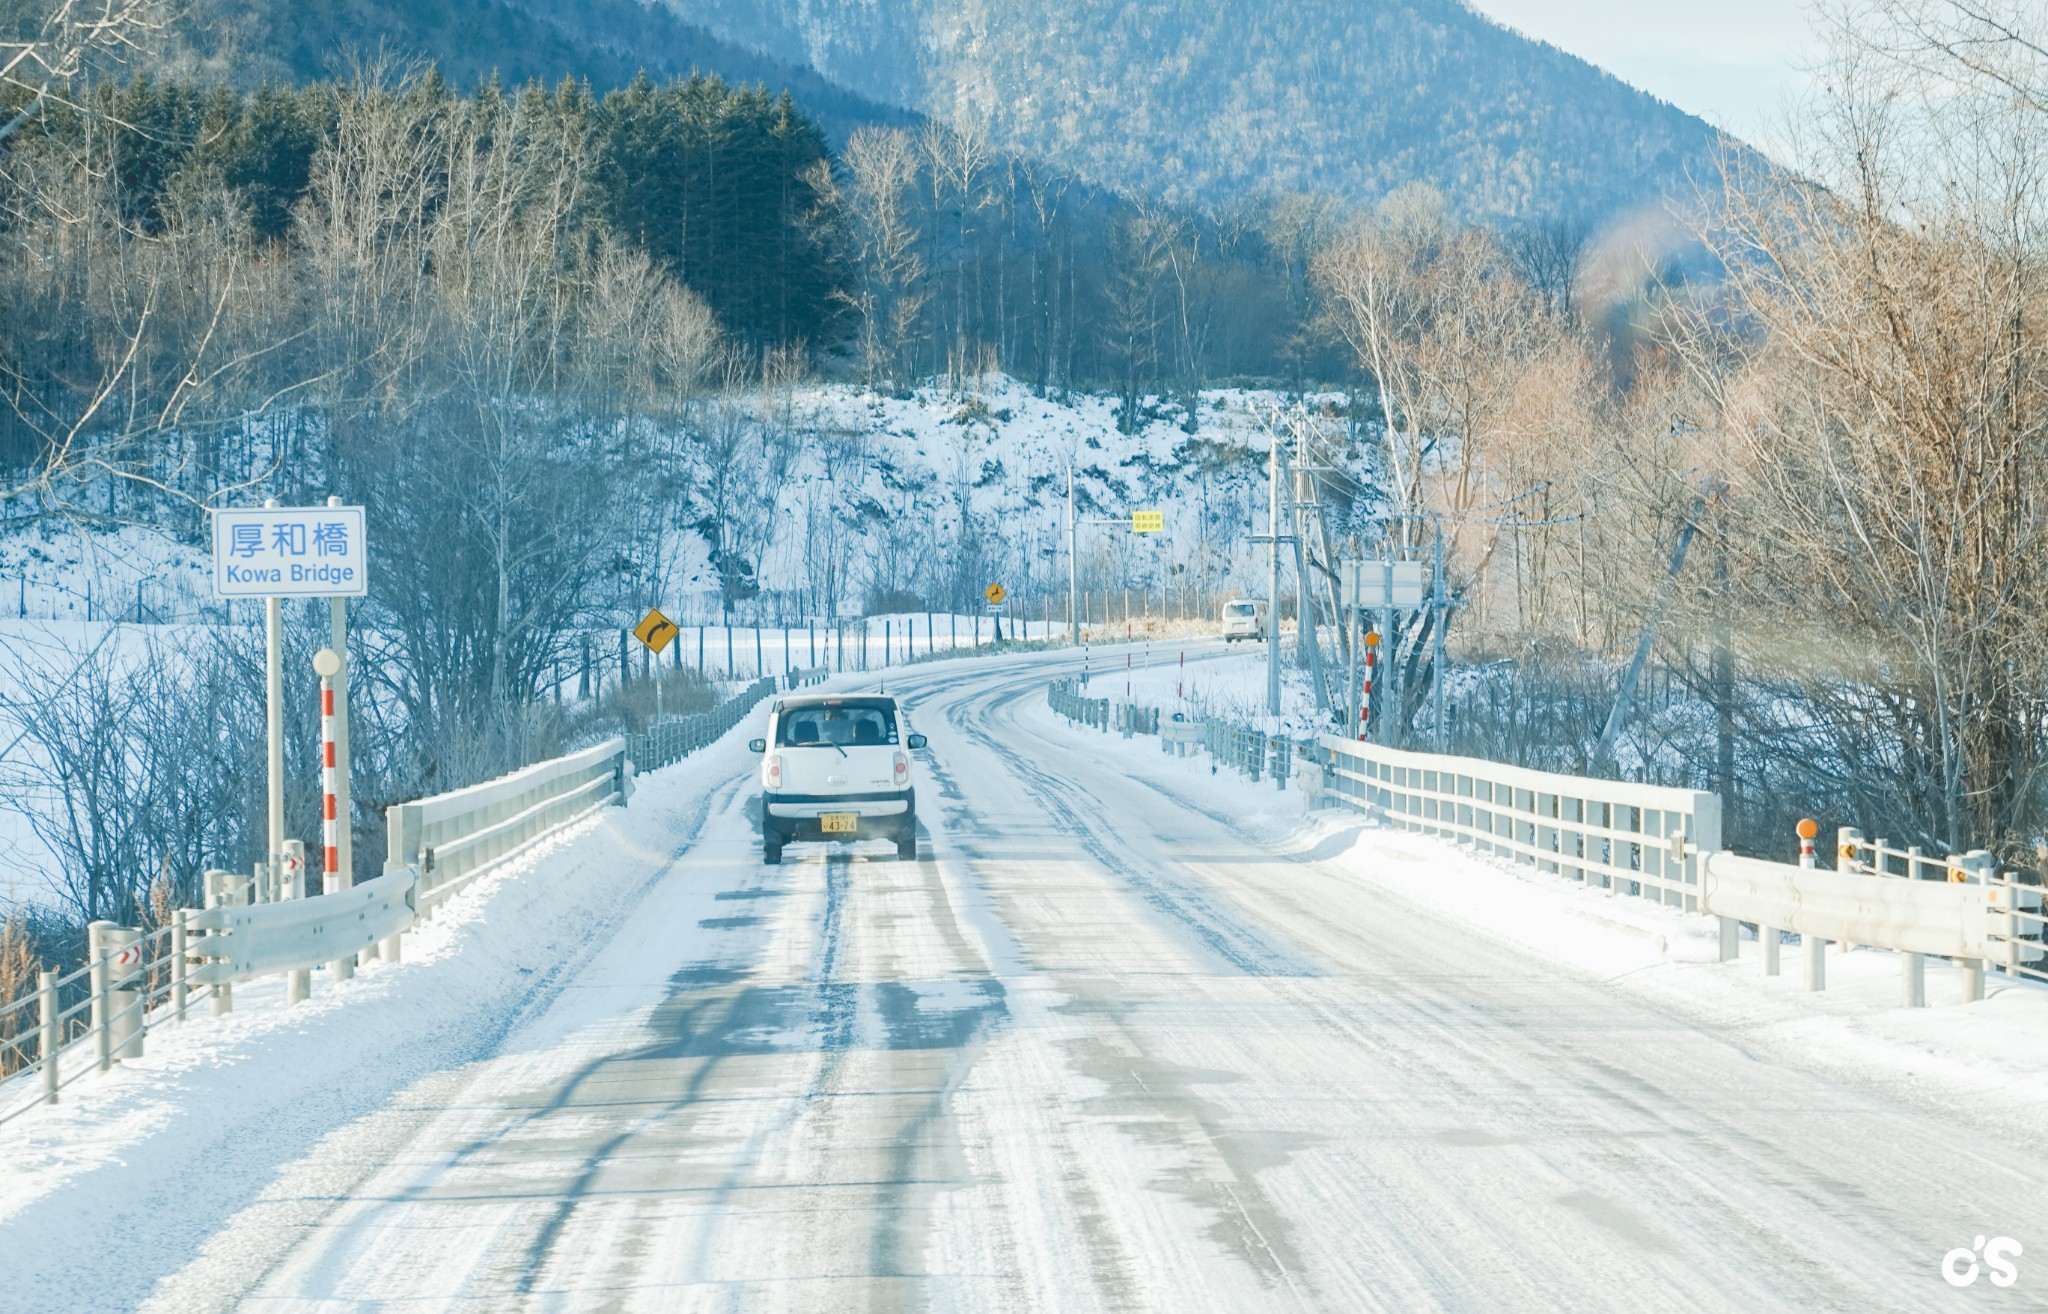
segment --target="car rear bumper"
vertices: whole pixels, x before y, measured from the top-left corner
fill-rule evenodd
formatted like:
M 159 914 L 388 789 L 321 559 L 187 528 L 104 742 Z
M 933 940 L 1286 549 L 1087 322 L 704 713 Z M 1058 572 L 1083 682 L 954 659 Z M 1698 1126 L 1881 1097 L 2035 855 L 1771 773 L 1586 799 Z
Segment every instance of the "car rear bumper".
M 914 810 L 914 790 L 906 790 L 830 795 L 780 793 L 764 794 L 765 815 L 780 820 L 814 820 L 824 814 L 853 813 L 863 818 L 899 817 Z

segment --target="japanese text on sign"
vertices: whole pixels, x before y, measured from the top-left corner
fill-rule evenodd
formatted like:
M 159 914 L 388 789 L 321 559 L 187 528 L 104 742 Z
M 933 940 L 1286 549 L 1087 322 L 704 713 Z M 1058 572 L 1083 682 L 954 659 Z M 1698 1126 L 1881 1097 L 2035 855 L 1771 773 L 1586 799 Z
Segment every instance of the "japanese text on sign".
M 214 513 L 214 593 L 220 597 L 272 597 L 363 596 L 367 591 L 365 515 L 362 507 L 309 507 L 301 508 L 244 508 L 220 510 Z

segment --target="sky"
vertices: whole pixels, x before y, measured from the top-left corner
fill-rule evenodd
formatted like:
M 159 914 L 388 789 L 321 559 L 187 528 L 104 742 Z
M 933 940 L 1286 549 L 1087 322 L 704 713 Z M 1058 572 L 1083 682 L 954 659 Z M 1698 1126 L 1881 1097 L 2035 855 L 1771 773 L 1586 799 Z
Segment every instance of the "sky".
M 1770 152 L 1781 143 L 1773 122 L 1786 102 L 1803 93 L 1817 48 L 1808 4 L 1801 0 L 1469 0 L 1474 8 L 1495 20 L 1576 55 Z

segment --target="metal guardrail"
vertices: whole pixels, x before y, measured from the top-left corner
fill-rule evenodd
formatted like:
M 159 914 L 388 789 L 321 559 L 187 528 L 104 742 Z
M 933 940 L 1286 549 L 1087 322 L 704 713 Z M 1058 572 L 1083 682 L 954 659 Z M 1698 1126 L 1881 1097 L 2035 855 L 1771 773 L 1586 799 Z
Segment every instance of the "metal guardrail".
M 363 884 L 320 897 L 251 905 L 225 905 L 190 913 L 185 920 L 186 931 L 207 933 L 189 944 L 187 957 L 200 965 L 186 969 L 187 985 L 229 984 L 254 977 L 316 967 L 371 949 L 408 928 L 417 919 L 418 869 L 405 865 Z
M 716 741 L 741 721 L 763 700 L 778 689 L 778 679 L 770 677 L 755 681 L 731 699 L 706 712 L 665 719 L 636 734 L 627 736 L 627 755 L 639 772 L 663 768 Z M 821 682 L 828 674 L 822 667 L 789 673 L 789 688 Z
M 1576 879 L 1586 886 L 1639 895 L 1690 911 L 1698 911 L 1700 856 L 1721 846 L 1721 801 L 1715 793 L 1573 777 L 1468 758 L 1396 750 L 1328 734 L 1319 743 L 1327 756 L 1323 789 L 1329 795 L 1398 826 L 1450 839 L 1513 861 Z
M 1053 682 L 1049 689 L 1048 700 L 1052 710 L 1075 724 L 1105 731 L 1110 727 L 1110 700 L 1081 697 L 1077 686 L 1071 679 Z
M 624 739 L 614 740 L 521 770 L 497 780 L 387 809 L 389 848 L 384 875 L 355 887 L 313 897 L 258 900 L 260 877 L 209 871 L 207 909 L 177 909 L 167 924 L 147 933 L 102 922 L 91 925 L 87 965 L 69 974 L 43 973 L 38 993 L 0 1009 L 0 1052 L 17 1070 L 0 1082 L 0 1124 L 48 1102 L 87 1074 L 140 1055 L 151 1027 L 186 1020 L 191 1004 L 205 998 L 216 1015 L 232 1011 L 233 985 L 256 977 L 288 974 L 288 1002 L 303 998 L 310 969 L 326 963 L 344 977 L 361 957 L 399 961 L 402 935 L 455 891 L 548 835 L 630 796 L 632 768 Z M 37 1016 L 33 1031 L 19 1024 L 32 1008 Z
M 419 873 L 417 903 L 422 916 L 430 913 L 432 906 L 529 844 L 605 805 L 623 805 L 630 796 L 632 767 L 625 739 L 616 737 L 591 748 L 517 771 L 496 780 L 387 809 L 387 872 L 410 867 Z
M 1108 732 L 1114 730 L 1127 739 L 1139 734 L 1160 736 L 1162 751 L 1185 757 L 1195 747 L 1208 752 L 1216 766 L 1227 766 L 1257 782 L 1269 777 L 1280 790 L 1287 787 L 1303 757 L 1313 749 L 1313 743 L 1267 733 L 1257 728 L 1223 722 L 1178 722 L 1166 719 L 1158 707 L 1082 697 L 1075 682 L 1063 679 L 1048 686 L 1048 703 L 1052 710 L 1075 724 Z

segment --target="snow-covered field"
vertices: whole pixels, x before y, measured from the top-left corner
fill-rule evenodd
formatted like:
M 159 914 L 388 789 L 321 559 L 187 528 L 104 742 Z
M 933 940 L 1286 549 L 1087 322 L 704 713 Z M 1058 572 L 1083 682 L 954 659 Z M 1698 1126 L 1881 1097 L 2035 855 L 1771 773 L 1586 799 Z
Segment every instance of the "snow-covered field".
M 632 807 L 469 895 L 395 967 L 381 967 L 288 1013 L 249 990 L 231 1021 L 152 1034 L 150 1058 L 0 1133 L 0 1250 L 23 1308 L 836 1309 L 1913 1310 L 1962 1306 L 1938 1275 L 1943 1252 L 1994 1233 L 2040 1248 L 2041 1124 L 2048 1100 L 2048 993 L 1995 980 L 1984 1003 L 1957 1006 L 1949 977 L 1929 981 L 1935 1009 L 1896 1010 L 1887 954 L 1839 955 L 1823 996 L 1713 960 L 1707 921 L 1491 864 L 1337 811 L 1304 816 L 1299 796 L 1058 720 L 1045 706 L 1044 683 L 1074 660 L 1051 654 L 916 666 L 892 680 L 933 745 L 918 790 L 928 856 L 917 864 L 796 849 L 776 868 L 759 864 L 742 727 L 717 749 L 644 781 Z M 2037 1275 L 2023 1258 L 2020 1286 L 1966 1292 L 1971 1309 L 2040 1308 Z M 1190 648 L 1187 672 L 1207 676 L 1211 645 Z M 1222 686 L 1256 665 L 1215 662 Z

